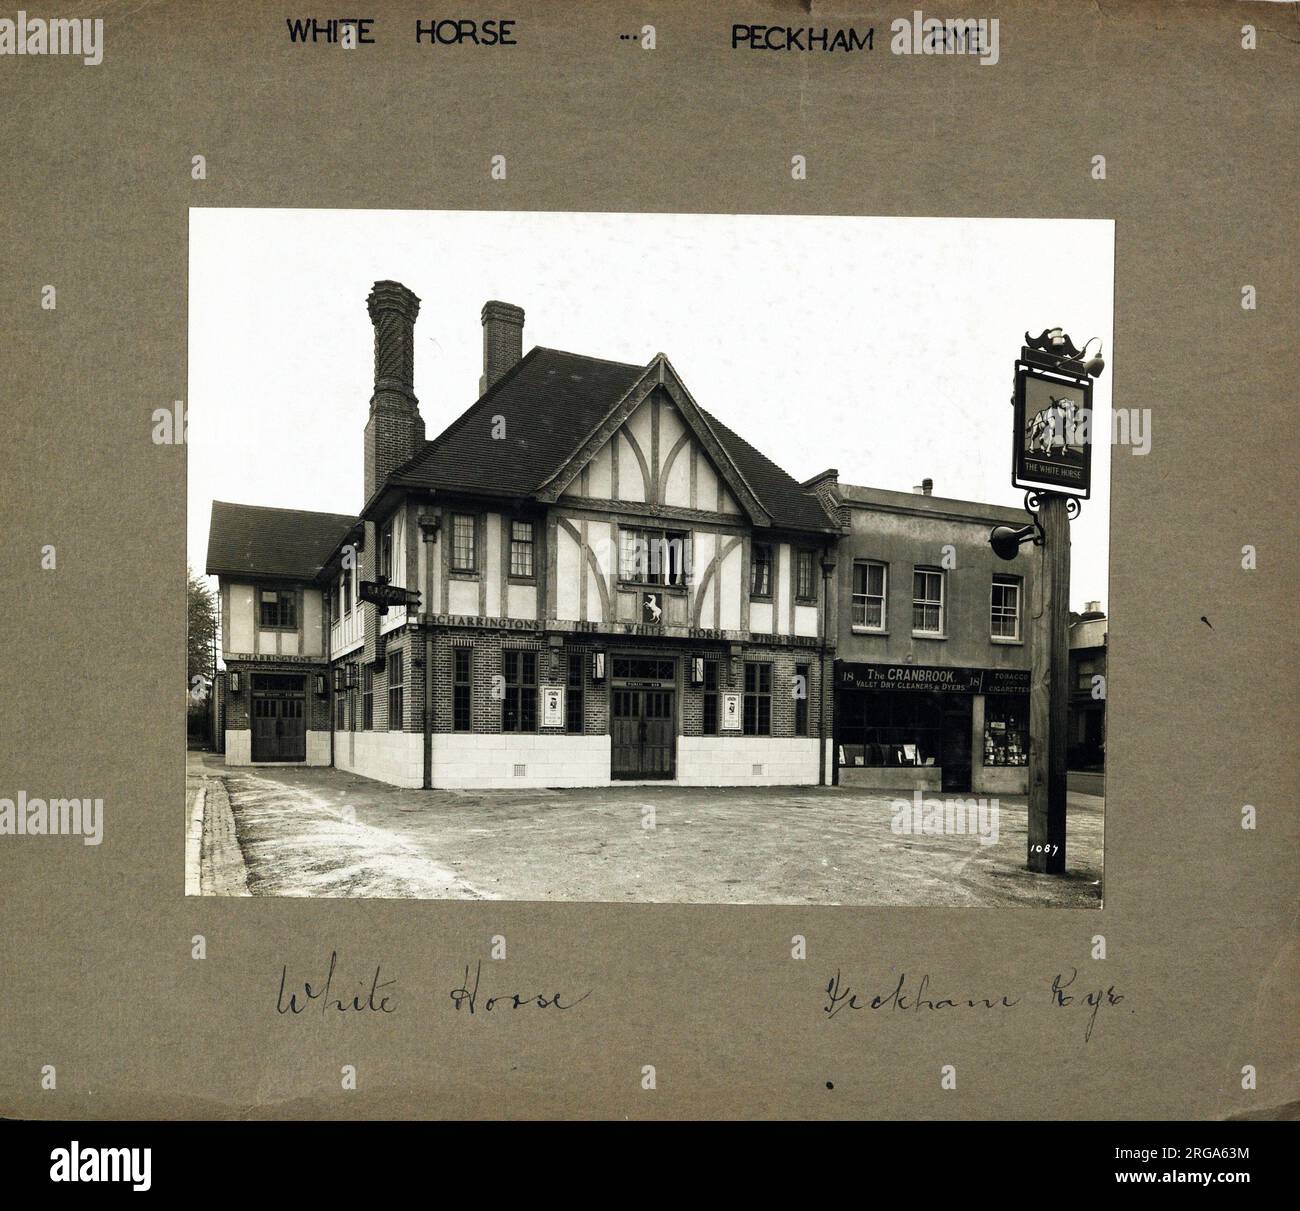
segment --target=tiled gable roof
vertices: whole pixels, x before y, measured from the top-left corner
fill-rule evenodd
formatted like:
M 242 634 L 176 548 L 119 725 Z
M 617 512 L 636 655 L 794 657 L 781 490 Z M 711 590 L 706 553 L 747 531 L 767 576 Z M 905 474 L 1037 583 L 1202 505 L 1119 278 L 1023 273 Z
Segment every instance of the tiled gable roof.
M 815 495 L 806 491 L 791 476 L 711 414 L 701 410 L 719 441 L 727 451 L 752 490 L 773 516 L 774 524 L 794 528 L 832 530 L 837 526 Z
M 207 552 L 207 573 L 211 575 L 256 575 L 313 580 L 358 519 L 352 516 L 213 501 Z
M 424 450 L 393 475 L 390 484 L 527 497 L 551 479 L 646 372 L 646 367 L 535 347 L 441 434 L 427 443 Z M 719 441 L 777 526 L 825 531 L 835 527 L 815 496 L 719 421 L 701 410 Z M 493 438 L 493 432 L 500 417 L 504 422 L 505 437 Z
M 447 489 L 482 490 L 525 496 L 531 494 L 571 455 L 582 440 L 644 373 L 644 367 L 607 361 L 536 347 L 392 478 L 399 483 Z M 498 415 L 504 419 L 504 438 L 492 437 Z

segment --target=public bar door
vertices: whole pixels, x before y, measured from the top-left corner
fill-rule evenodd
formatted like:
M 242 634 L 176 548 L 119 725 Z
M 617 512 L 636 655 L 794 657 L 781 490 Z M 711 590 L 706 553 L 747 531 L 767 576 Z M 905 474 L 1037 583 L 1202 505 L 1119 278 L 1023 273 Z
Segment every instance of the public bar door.
M 252 761 L 304 761 L 306 757 L 304 679 L 300 676 L 266 674 L 252 676 L 252 724 L 251 755 Z
M 672 779 L 675 775 L 675 728 L 672 690 L 613 688 L 611 717 L 612 761 L 611 778 L 616 779 Z

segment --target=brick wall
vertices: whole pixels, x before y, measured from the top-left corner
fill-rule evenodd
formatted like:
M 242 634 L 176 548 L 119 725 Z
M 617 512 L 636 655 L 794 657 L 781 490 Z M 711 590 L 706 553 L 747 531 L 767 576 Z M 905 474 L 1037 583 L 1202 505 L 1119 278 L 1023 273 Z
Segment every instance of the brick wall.
M 521 753 L 534 743 L 529 737 L 551 738 L 574 737 L 563 727 L 541 727 L 541 685 L 566 685 L 569 655 L 580 656 L 584 702 L 583 736 L 607 741 L 600 749 L 581 749 L 586 765 L 573 772 L 587 785 L 601 784 L 593 761 L 607 759 L 613 654 L 672 657 L 677 660 L 678 735 L 705 745 L 679 743 L 679 774 L 695 784 L 713 784 L 718 775 L 707 770 L 719 746 L 735 745 L 735 758 L 726 768 L 738 784 L 816 781 L 816 751 L 823 681 L 830 676 L 831 660 L 814 649 L 746 645 L 743 656 L 733 659 L 728 648 L 685 644 L 669 646 L 624 646 L 565 636 L 562 646 L 516 633 L 447 629 L 434 632 L 430 676 L 433 699 L 434 785 L 490 785 L 485 781 L 458 781 L 486 777 L 483 761 L 493 766 L 492 777 L 505 777 L 497 768 L 517 746 Z M 704 688 L 690 684 L 690 656 L 697 654 L 719 662 L 719 692 L 744 692 L 744 665 L 748 660 L 772 665 L 771 736 L 745 736 L 742 732 L 722 732 L 711 737 L 703 736 Z M 493 690 L 502 686 L 504 651 L 532 651 L 538 660 L 538 728 L 536 733 L 503 733 L 503 699 Z M 425 635 L 422 631 L 405 629 L 389 633 L 386 651 L 404 653 L 403 732 L 409 736 L 423 732 Z M 453 731 L 453 654 L 459 647 L 471 650 L 471 732 Z M 387 664 L 373 672 L 373 734 L 389 734 Z M 808 726 L 806 740 L 795 736 L 794 676 L 797 665 L 808 665 Z M 357 660 L 358 670 L 345 720 L 363 732 L 361 651 L 341 661 Z M 591 654 L 594 646 L 606 651 L 607 679 L 599 684 L 591 680 Z M 527 776 L 550 779 L 543 784 L 559 786 L 557 769 L 544 773 L 541 765 Z M 500 737 L 507 746 L 499 752 L 483 746 L 482 737 Z M 827 679 L 827 731 L 830 735 L 833 696 Z M 549 761 L 567 748 L 541 746 Z M 358 772 L 368 773 L 372 763 L 362 764 L 358 748 Z M 764 764 L 763 774 L 752 776 L 752 764 Z M 776 743 L 758 751 L 768 739 Z
M 383 484 L 394 470 L 411 459 L 425 445 L 425 423 L 415 407 L 378 399 L 373 405 L 364 432 L 364 482 L 370 493 Z
M 306 726 L 308 730 L 329 730 L 329 698 L 316 695 L 316 674 L 328 674 L 325 665 L 281 664 L 261 661 L 248 663 L 234 660 L 227 662 L 223 700 L 224 715 L 223 726 L 225 730 L 240 731 L 251 729 L 251 676 L 258 674 L 288 674 L 305 678 L 306 693 L 305 706 Z M 241 684 L 238 694 L 230 689 L 230 674 L 235 671 L 240 672 Z
M 473 734 L 494 734 L 502 732 L 502 699 L 494 694 L 494 679 L 503 676 L 502 652 L 507 649 L 534 651 L 538 659 L 538 685 L 567 685 L 568 659 L 571 653 L 581 656 L 584 702 L 584 735 L 606 735 L 609 731 L 609 675 L 613 663 L 608 642 L 594 645 L 590 640 L 566 641 L 562 647 L 551 647 L 544 641 L 508 633 L 445 630 L 435 633 L 432 665 L 433 731 L 440 734 L 453 732 L 453 651 L 460 646 L 472 650 L 471 713 Z M 673 649 L 617 647 L 618 653 L 677 657 L 680 734 L 695 736 L 703 734 L 704 688 L 689 684 L 689 656 L 700 654 L 719 663 L 719 691 L 743 692 L 745 661 L 766 662 L 772 664 L 772 736 L 794 737 L 796 705 L 793 692 L 796 665 L 808 665 L 808 736 L 817 736 L 823 675 L 829 678 L 830 657 L 824 675 L 818 650 L 746 646 L 745 656 L 734 663 L 727 650 L 688 646 Z M 405 730 L 422 730 L 424 670 L 410 668 L 408 655 Z M 591 651 L 597 645 L 607 652 L 607 680 L 602 685 L 591 681 Z M 381 716 L 379 685 L 386 687 L 386 673 L 376 672 L 376 728 L 387 718 L 386 694 Z M 423 639 L 421 633 L 406 631 L 400 643 L 422 655 Z M 566 728 L 541 728 L 539 704 L 539 734 L 566 734 Z M 832 699 L 827 682 L 828 735 Z M 390 636 L 389 651 L 399 642 Z
M 717 662 L 719 667 L 719 693 L 730 692 L 744 693 L 744 664 L 748 662 L 769 663 L 772 667 L 772 716 L 771 735 L 779 737 L 793 737 L 795 733 L 795 699 L 793 695 L 796 666 L 807 665 L 808 736 L 817 737 L 823 672 L 820 653 L 815 649 L 797 649 L 745 645 L 744 655 L 733 660 L 728 651 L 696 649 L 692 653 Z M 703 687 L 692 686 L 687 679 L 682 688 L 682 735 L 703 736 L 703 708 L 705 693 Z M 727 739 L 743 733 L 721 733 Z M 829 678 L 830 660 L 828 655 L 825 675 Z M 828 725 L 831 707 L 828 682 Z M 683 678 L 689 678 L 688 668 L 683 670 Z

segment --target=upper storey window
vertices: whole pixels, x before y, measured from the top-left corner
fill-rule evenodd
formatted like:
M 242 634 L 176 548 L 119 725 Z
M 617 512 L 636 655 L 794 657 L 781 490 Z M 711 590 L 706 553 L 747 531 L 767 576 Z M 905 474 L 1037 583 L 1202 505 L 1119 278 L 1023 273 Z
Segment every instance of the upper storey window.
M 760 598 L 770 598 L 772 593 L 772 547 L 767 544 L 755 543 L 752 548 L 750 583 L 750 596 Z
M 297 593 L 291 590 L 261 590 L 259 596 L 259 626 L 264 629 L 297 630 Z
M 510 554 L 510 576 L 517 578 L 531 579 L 534 574 L 534 543 L 532 522 L 524 521 L 511 521 Z
M 452 571 L 473 572 L 477 570 L 476 518 L 473 514 L 457 514 L 452 515 Z
M 620 530 L 619 575 L 624 582 L 683 587 L 687 584 L 690 571 L 691 542 L 689 533 L 643 528 L 625 528 Z
M 913 617 L 913 633 L 926 635 L 943 635 L 945 604 L 943 571 L 937 569 L 917 568 L 914 572 Z

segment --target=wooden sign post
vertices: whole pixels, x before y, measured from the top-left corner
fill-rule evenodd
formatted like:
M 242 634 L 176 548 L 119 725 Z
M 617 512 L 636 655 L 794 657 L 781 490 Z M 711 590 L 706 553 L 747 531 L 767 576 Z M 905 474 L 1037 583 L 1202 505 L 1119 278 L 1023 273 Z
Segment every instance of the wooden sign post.
M 1028 833 L 1027 864 L 1031 871 L 1060 874 L 1066 870 L 1066 759 L 1068 716 L 1068 602 L 1070 579 L 1070 537 L 1067 498 L 1049 494 L 1042 499 L 1037 513 L 1042 536 L 1039 582 L 1039 608 L 1031 620 L 1031 659 Z

